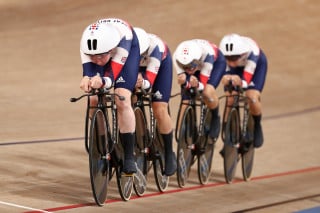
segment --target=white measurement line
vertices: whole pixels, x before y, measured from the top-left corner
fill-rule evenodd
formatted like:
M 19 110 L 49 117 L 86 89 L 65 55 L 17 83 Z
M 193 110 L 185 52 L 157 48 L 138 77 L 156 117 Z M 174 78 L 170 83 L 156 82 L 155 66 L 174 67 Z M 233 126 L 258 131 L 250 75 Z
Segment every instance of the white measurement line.
M 50 213 L 50 212 L 42 210 L 29 207 L 15 204 L 6 202 L 0 201 L 0 205 L 1 204 L 14 207 L 25 209 L 34 211 L 46 213 Z

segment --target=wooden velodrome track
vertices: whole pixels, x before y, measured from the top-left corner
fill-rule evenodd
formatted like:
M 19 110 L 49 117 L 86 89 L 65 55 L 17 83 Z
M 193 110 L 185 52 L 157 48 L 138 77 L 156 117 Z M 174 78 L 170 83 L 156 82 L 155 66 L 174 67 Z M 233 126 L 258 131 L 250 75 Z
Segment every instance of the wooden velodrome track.
M 320 73 L 317 69 L 320 52 L 319 32 L 320 20 L 320 2 L 316 0 L 287 0 L 271 2 L 250 0 L 234 1 L 202 0 L 198 1 L 144 0 L 139 1 L 75 0 L 56 1 L 52 0 L 0 0 L 0 38 L 1 42 L 0 61 L 1 66 L 0 91 L 0 212 L 175 212 L 320 212 L 320 158 L 319 127 L 320 113 L 319 90 Z M 263 100 L 265 144 L 256 154 L 253 178 L 250 182 L 241 182 L 241 169 L 237 170 L 237 180 L 232 184 L 225 184 L 223 176 L 222 158 L 218 154 L 222 144 L 221 139 L 217 143 L 213 164 L 213 171 L 209 184 L 205 186 L 199 186 L 194 167 L 188 187 L 179 189 L 175 176 L 172 177 L 168 191 L 162 194 L 158 193 L 151 172 L 147 194 L 140 198 L 133 196 L 132 200 L 125 202 L 121 201 L 114 180 L 110 183 L 110 187 L 107 204 L 101 208 L 95 206 L 91 192 L 88 168 L 88 158 L 83 145 L 83 127 L 85 102 L 74 104 L 69 103 L 69 98 L 80 94 L 81 65 L 79 55 L 79 42 L 84 26 L 102 17 L 117 17 L 125 19 L 135 26 L 139 26 L 162 37 L 173 51 L 181 40 L 195 38 L 204 38 L 218 44 L 225 33 L 235 32 L 253 37 L 267 54 L 269 61 L 269 70 L 262 100 Z M 170 103 L 174 124 L 180 98 L 174 98 Z M 174 84 L 172 93 L 178 92 L 178 87 Z M 221 88 L 217 91 L 222 95 Z

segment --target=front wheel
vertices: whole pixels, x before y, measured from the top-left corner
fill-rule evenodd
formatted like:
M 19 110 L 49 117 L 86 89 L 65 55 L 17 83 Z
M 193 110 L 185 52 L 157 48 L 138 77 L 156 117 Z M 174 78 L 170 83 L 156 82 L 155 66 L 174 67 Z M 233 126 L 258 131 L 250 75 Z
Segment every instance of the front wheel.
M 187 107 L 185 111 L 182 118 L 180 126 L 179 135 L 179 137 L 177 149 L 177 178 L 179 187 L 183 188 L 186 184 L 188 179 L 192 163 L 194 162 L 194 155 L 193 155 L 195 146 L 194 143 L 194 139 L 195 121 L 193 109 L 191 107 Z
M 227 183 L 231 183 L 233 181 L 236 171 L 237 164 L 239 159 L 238 160 L 239 155 L 238 152 L 240 137 L 240 124 L 239 115 L 237 109 L 233 108 L 229 113 L 227 121 L 225 128 L 225 138 L 223 150 L 224 162 L 224 173 L 225 179 Z
M 107 139 L 107 132 L 106 121 L 104 113 L 98 108 L 94 113 L 92 117 L 90 129 L 89 144 L 88 150 L 89 154 L 89 161 L 90 173 L 91 185 L 94 199 L 97 205 L 103 206 L 106 200 L 107 196 L 107 190 L 109 179 L 109 159 L 108 157 L 109 153 L 109 149 Z

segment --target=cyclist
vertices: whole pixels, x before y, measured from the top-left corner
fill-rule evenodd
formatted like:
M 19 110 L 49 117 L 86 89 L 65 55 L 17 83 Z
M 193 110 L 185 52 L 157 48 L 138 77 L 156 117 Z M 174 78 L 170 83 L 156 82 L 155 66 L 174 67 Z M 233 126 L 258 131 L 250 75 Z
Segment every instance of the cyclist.
M 145 89 L 146 90 L 151 90 L 153 94 L 152 105 L 159 132 L 164 142 L 165 152 L 165 175 L 170 176 L 174 174 L 176 170 L 176 158 L 172 148 L 173 132 L 172 122 L 168 110 L 168 104 L 171 92 L 172 84 L 172 60 L 169 48 L 159 37 L 153 34 L 146 33 L 142 28 L 134 28 L 138 38 L 140 46 L 140 65 L 137 83 L 136 82 L 136 87 Z
M 135 119 L 133 110 L 131 106 L 131 94 L 135 86 L 138 73 L 138 68 L 140 56 L 139 53 L 139 45 L 137 37 L 131 26 L 123 20 L 115 18 L 100 19 L 95 23 L 89 25 L 83 32 L 80 44 L 80 52 L 83 70 L 83 77 L 80 83 L 80 88 L 88 93 L 93 88 L 110 88 L 114 84 L 115 93 L 125 97 L 125 101 L 121 101 L 116 97 L 116 103 L 118 114 L 118 121 L 120 133 L 119 136 L 124 148 L 124 159 L 123 172 L 129 174 L 135 173 L 137 171 L 134 159 L 135 127 Z M 90 97 L 90 104 L 94 106 L 97 102 L 97 97 Z
M 246 96 L 250 98 L 249 106 L 251 114 L 253 115 L 255 125 L 254 136 L 254 147 L 258 148 L 262 146 L 263 142 L 263 133 L 261 123 L 261 117 L 262 113 L 260 96 L 263 89 L 266 77 L 267 71 L 267 59 L 264 53 L 259 47 L 255 41 L 248 37 L 241 36 L 237 34 L 227 34 L 221 40 L 219 48 L 223 53 L 226 59 L 227 63 L 227 68 L 225 74 L 222 79 L 222 84 L 224 85 L 228 84 L 230 80 L 233 82 L 233 85 L 241 86 L 246 89 Z
M 216 138 L 219 136 L 220 128 L 219 103 L 218 97 L 216 91 L 217 86 L 218 86 L 226 68 L 226 63 L 223 55 L 215 44 L 203 39 L 194 39 L 192 40 L 187 40 L 180 43 L 174 53 L 174 63 L 178 76 L 178 82 L 182 87 L 189 88 L 193 87 L 203 91 L 204 99 L 205 103 L 212 113 L 211 128 L 208 135 L 212 138 Z M 188 99 L 187 97 L 183 96 L 184 101 Z

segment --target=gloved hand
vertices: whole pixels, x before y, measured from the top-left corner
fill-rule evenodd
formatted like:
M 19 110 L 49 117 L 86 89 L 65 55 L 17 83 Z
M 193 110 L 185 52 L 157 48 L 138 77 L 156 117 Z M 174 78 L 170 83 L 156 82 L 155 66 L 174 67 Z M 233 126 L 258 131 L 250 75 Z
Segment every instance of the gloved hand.
M 145 79 L 144 79 L 142 83 L 142 88 L 147 91 L 151 88 L 151 85 L 149 81 Z

